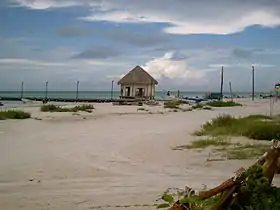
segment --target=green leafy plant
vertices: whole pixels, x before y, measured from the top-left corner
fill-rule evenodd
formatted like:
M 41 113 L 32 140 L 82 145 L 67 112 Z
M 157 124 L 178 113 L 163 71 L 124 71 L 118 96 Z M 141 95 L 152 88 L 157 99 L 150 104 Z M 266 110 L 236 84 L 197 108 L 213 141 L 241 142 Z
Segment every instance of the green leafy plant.
M 174 150 L 191 149 L 205 148 L 211 146 L 217 147 L 218 146 L 228 146 L 232 144 L 228 141 L 228 140 L 221 137 L 212 137 L 214 138 L 209 138 L 199 139 L 191 142 L 191 144 L 185 145 L 181 145 L 174 148 Z
M 40 110 L 43 112 L 77 112 L 79 111 L 92 112 L 92 111 L 94 108 L 94 106 L 89 104 L 78 105 L 74 107 L 62 107 L 57 105 L 51 104 L 47 104 L 49 105 L 42 105 Z
M 240 179 L 242 180 L 240 184 L 237 185 L 237 188 L 232 188 L 234 189 L 233 194 L 229 194 L 229 200 L 225 203 L 226 207 L 225 208 L 217 207 L 220 202 L 221 204 L 222 198 L 226 193 L 226 192 L 218 194 L 209 198 L 203 199 L 198 195 L 188 195 L 184 192 L 177 196 L 168 192 L 168 194 L 164 193 L 162 197 L 163 203 L 158 205 L 158 208 L 172 209 L 193 210 L 223 209 L 234 210 L 275 210 L 280 209 L 280 189 L 276 187 L 271 185 L 265 174 L 267 169 L 266 166 L 257 165 L 257 164 L 252 166 L 241 175 Z
M 191 192 L 187 192 L 183 190 L 178 190 L 174 193 L 172 193 L 168 190 L 163 193 L 161 199 L 163 202 L 156 207 L 159 209 L 169 209 L 172 207 L 177 206 L 181 206 L 185 208 L 183 209 L 190 210 L 204 210 L 211 206 L 218 201 L 219 198 L 218 195 L 205 200 L 201 199 L 200 197 L 193 194 L 188 194 Z
M 271 140 L 280 137 L 280 121 L 270 117 L 261 115 L 254 115 L 243 117 L 236 118 L 229 115 L 221 115 L 202 125 L 200 130 L 196 131 L 194 134 L 198 136 L 209 135 L 215 136 L 220 135 L 243 136 L 253 139 L 260 140 Z
M 204 105 L 200 103 L 197 103 L 193 105 L 192 108 L 193 109 L 203 109 Z
M 242 104 L 232 101 L 220 101 L 214 100 L 216 101 L 211 101 L 206 103 L 206 105 L 214 107 L 231 107 L 238 106 L 242 106 Z
M 164 104 L 164 108 L 177 109 L 178 109 L 181 103 L 181 101 L 179 100 L 168 100 L 170 101 L 165 101 Z
M 240 160 L 245 159 L 249 159 L 259 157 L 263 155 L 269 148 L 269 146 L 268 145 L 256 144 L 252 145 L 248 144 L 249 145 L 241 145 L 231 148 L 226 149 L 226 153 L 227 159 L 236 159 Z
M 0 113 L 0 120 L 13 119 L 26 119 L 31 117 L 31 114 L 20 110 L 1 110 Z
M 234 207 L 238 210 L 245 209 L 260 210 L 269 209 L 273 210 L 280 209 L 280 189 L 276 187 L 271 185 L 265 175 L 265 167 L 258 165 L 253 165 L 245 172 L 244 176 L 245 180 L 242 187 L 241 187 L 239 192 L 233 201 L 231 205 L 231 209 Z M 235 207 L 241 207 L 238 209 Z

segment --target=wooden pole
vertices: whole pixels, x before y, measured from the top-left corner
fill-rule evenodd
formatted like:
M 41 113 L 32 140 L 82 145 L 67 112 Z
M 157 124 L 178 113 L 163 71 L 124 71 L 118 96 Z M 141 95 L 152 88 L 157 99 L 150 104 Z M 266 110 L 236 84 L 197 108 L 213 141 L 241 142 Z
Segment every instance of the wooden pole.
M 48 97 L 48 81 L 46 81 L 45 86 L 45 99 L 49 98 Z
M 22 80 L 21 85 L 21 100 L 23 97 L 23 93 L 24 89 L 23 91 L 24 86 L 24 82 Z
M 78 100 L 79 94 L 79 81 L 77 81 L 76 88 L 76 100 Z
M 114 84 L 114 80 L 112 80 L 111 85 L 111 101 L 113 98 L 113 92 Z
M 253 65 L 252 67 L 252 100 L 254 100 L 255 92 L 255 70 Z
M 223 90 L 224 76 L 224 70 L 222 65 L 221 73 L 221 77 L 220 90 L 220 100 L 224 99 L 223 98 Z
M 270 100 L 270 117 L 272 117 L 273 113 L 273 104 L 274 106 L 273 101 L 273 97 L 271 97 L 273 93 L 274 92 L 270 91 L 270 98 L 269 96 Z
M 231 82 L 229 82 L 229 87 L 231 100 L 233 101 L 233 97 L 232 88 Z

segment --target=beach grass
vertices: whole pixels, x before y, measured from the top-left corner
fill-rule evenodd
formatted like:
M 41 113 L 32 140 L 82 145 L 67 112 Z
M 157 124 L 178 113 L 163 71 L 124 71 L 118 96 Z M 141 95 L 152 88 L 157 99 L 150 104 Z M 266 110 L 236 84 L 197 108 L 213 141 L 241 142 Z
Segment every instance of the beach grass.
M 165 101 L 164 104 L 164 108 L 177 109 L 179 109 L 179 107 L 181 103 L 181 101 L 179 100 L 174 99 L 174 100 Z
M 263 115 L 252 115 L 245 117 L 238 117 L 238 118 L 228 115 L 221 115 L 202 125 L 200 130 L 196 131 L 194 134 L 198 136 L 218 136 L 222 135 L 237 136 L 244 136 L 252 139 L 259 140 L 270 140 L 275 139 L 280 137 L 280 121 L 270 117 Z
M 47 104 L 49 105 L 42 105 L 40 110 L 43 112 L 77 112 L 79 111 L 92 112 L 92 111 L 94 108 L 94 106 L 89 104 L 78 105 L 74 107 L 64 107 L 52 104 Z
M 212 107 L 206 105 L 206 104 L 197 103 L 191 106 L 191 107 L 193 110 L 198 109 L 208 110 L 212 110 Z
M 232 143 L 229 138 L 215 137 L 211 137 L 213 138 L 207 137 L 209 138 L 199 139 L 194 141 L 187 145 L 181 145 L 174 148 L 172 149 L 175 150 L 181 150 L 204 149 L 208 147 L 212 147 L 214 153 L 218 153 L 219 154 L 223 157 L 230 160 L 235 160 L 250 159 L 254 158 L 259 157 L 265 153 L 269 148 L 271 146 L 264 144 L 250 144 Z
M 197 104 L 192 105 L 192 109 L 203 109 L 204 105 L 199 103 L 195 103 Z
M 191 142 L 191 144 L 185 145 L 181 145 L 174 148 L 172 149 L 176 150 L 191 149 L 202 149 L 211 146 L 217 147 L 218 146 L 227 146 L 232 144 L 226 139 L 221 137 L 208 137 L 210 138 L 199 139 Z
M 0 113 L 0 120 L 13 119 L 27 119 L 31 117 L 31 114 L 20 110 L 1 110 Z
M 191 107 L 187 108 L 183 108 L 179 109 L 183 112 L 186 112 L 193 111 L 193 108 Z
M 255 144 L 246 144 L 248 145 L 243 145 L 232 148 L 230 148 L 226 151 L 226 155 L 227 159 L 231 160 L 234 159 L 242 160 L 243 159 L 251 159 L 253 158 L 262 156 L 269 148 L 269 145 Z
M 242 104 L 232 101 L 220 101 L 214 100 L 216 101 L 211 101 L 206 103 L 207 106 L 216 107 L 229 107 L 242 106 Z

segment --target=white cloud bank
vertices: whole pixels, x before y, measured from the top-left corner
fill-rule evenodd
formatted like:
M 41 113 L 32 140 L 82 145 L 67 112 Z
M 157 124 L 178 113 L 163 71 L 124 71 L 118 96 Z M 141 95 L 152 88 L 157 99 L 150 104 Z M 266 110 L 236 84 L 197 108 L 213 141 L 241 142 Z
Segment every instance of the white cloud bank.
M 193 1 L 189 0 L 143 0 L 139 1 L 125 0 L 106 0 L 102 1 L 98 0 L 9 0 L 12 2 L 33 9 L 41 9 L 56 8 L 74 6 L 85 6 L 91 8 L 92 12 L 91 15 L 81 18 L 89 21 L 107 21 L 125 23 L 125 22 L 140 23 L 166 23 L 170 25 L 163 30 L 167 33 L 178 34 L 228 34 L 238 32 L 244 30 L 247 26 L 258 25 L 266 27 L 274 27 L 280 25 L 280 1 L 266 0 L 243 1 L 239 0 L 197 0 Z
M 0 64 L 17 65 L 21 65 L 19 66 L 23 65 L 40 66 L 64 66 L 67 64 L 61 63 L 56 63 L 40 61 L 36 60 L 24 59 L 6 58 L 2 59 L 0 59 Z
M 203 79 L 204 75 L 203 71 L 194 70 L 189 67 L 186 59 L 187 58 L 178 60 L 174 58 L 175 53 L 173 52 L 168 52 L 162 57 L 156 58 L 152 60 L 147 62 L 143 67 L 143 68 L 157 79 L 165 78 L 174 79 L 184 79 L 182 80 L 193 82 L 191 81 L 199 80 Z

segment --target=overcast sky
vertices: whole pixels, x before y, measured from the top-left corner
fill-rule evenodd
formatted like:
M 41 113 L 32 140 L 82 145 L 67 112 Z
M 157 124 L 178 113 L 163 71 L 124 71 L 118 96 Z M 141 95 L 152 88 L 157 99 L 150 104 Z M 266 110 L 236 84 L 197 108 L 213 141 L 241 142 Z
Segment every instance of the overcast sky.
M 273 84 L 280 81 L 280 0 L 105 0 L 0 0 L 0 90 L 16 90 L 20 88 L 21 81 L 25 81 L 25 89 L 32 90 L 43 90 L 45 81 L 49 81 L 49 85 L 52 90 L 75 90 L 75 83 L 79 79 L 81 90 L 109 90 L 112 80 L 116 81 L 135 66 L 140 65 L 159 81 L 158 90 L 177 89 L 193 91 L 211 91 L 218 89 L 221 65 L 225 70 L 225 85 L 231 80 L 234 91 L 249 91 L 251 84 L 251 66 L 255 64 L 256 74 L 256 91 L 266 91 L 272 88 Z

